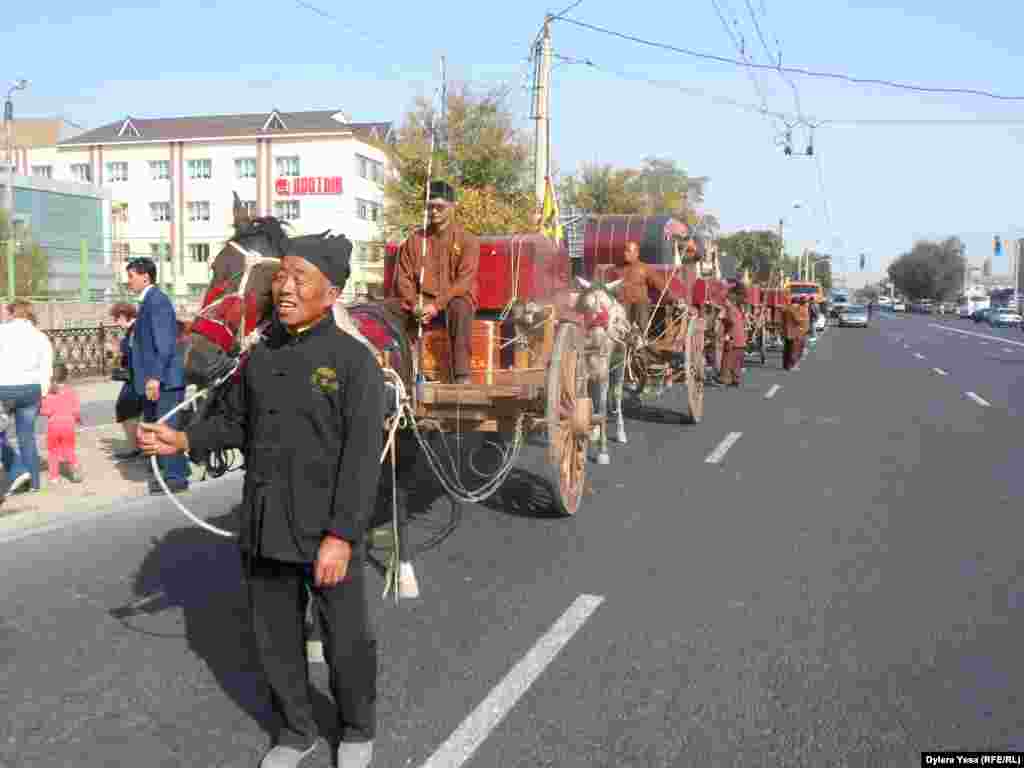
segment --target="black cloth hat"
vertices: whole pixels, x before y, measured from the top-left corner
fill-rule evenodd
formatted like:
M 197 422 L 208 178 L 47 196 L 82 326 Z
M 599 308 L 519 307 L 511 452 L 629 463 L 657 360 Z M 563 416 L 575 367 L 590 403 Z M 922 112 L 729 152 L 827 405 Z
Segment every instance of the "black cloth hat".
M 285 254 L 297 256 L 317 267 L 334 286 L 343 289 L 350 274 L 350 259 L 353 248 L 353 243 L 343 235 L 331 236 L 326 233 L 318 235 L 311 235 L 289 238 Z
M 429 193 L 429 199 L 442 199 L 450 203 L 455 203 L 455 191 L 448 183 L 442 180 L 430 182 Z

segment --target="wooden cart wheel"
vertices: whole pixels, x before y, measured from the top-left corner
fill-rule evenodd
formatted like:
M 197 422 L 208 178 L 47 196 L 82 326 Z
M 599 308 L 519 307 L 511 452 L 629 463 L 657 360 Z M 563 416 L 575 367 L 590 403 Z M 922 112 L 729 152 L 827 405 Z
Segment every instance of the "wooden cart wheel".
M 583 417 L 589 424 L 580 423 L 582 414 L 590 403 L 588 396 L 586 363 L 584 359 L 584 336 L 578 325 L 570 321 L 558 324 L 547 369 L 545 391 L 548 444 L 548 477 L 553 487 L 556 507 L 562 514 L 573 515 L 577 511 L 583 494 L 590 429 L 588 417 Z
M 705 380 L 705 357 L 704 353 L 705 343 L 705 322 L 703 318 L 695 318 L 687 338 L 686 358 L 687 362 L 687 374 L 686 381 L 690 423 L 699 424 L 703 417 Z

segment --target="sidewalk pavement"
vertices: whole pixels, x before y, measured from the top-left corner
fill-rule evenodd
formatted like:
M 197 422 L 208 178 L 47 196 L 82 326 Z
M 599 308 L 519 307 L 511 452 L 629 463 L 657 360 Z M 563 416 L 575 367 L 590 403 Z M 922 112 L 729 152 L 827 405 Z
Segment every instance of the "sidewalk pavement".
M 126 450 L 128 446 L 122 428 L 116 424 L 106 424 L 99 427 L 82 429 L 77 432 L 77 454 L 83 482 L 74 484 L 65 477 L 56 486 L 49 481 L 47 467 L 47 455 L 45 435 L 38 435 L 37 440 L 43 460 L 42 489 L 40 493 L 17 493 L 9 496 L 0 508 L 0 539 L 28 529 L 52 525 L 68 518 L 84 515 L 91 511 L 111 506 L 115 502 L 148 495 L 149 459 L 117 462 L 113 457 L 113 452 Z M 191 481 L 193 485 L 203 480 L 204 468 L 193 463 Z M 236 457 L 236 466 L 241 466 L 241 457 Z M 8 483 L 5 477 L 3 487 Z

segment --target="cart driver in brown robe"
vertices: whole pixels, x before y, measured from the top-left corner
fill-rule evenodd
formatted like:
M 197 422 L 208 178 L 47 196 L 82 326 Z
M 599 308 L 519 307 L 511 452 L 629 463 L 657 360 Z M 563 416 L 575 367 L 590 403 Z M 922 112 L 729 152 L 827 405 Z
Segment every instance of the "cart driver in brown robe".
M 446 325 L 450 342 L 453 379 L 456 384 L 469 384 L 471 369 L 471 337 L 473 320 L 478 303 L 477 290 L 477 276 L 479 264 L 479 240 L 454 220 L 455 192 L 444 180 L 430 183 L 428 206 L 429 224 L 426 231 L 426 257 L 423 261 L 424 232 L 419 228 L 404 241 L 399 250 L 397 284 L 397 293 L 403 309 L 413 319 L 426 325 L 440 316 Z M 422 315 L 418 311 L 420 289 L 423 295 Z M 421 266 L 423 278 L 420 284 Z
M 620 299 L 626 310 L 628 320 L 639 328 L 641 334 L 646 332 L 650 316 L 649 289 L 653 288 L 659 292 L 664 290 L 666 280 L 662 275 L 640 260 L 640 250 L 637 242 L 631 240 L 625 244 L 624 255 L 623 281 L 620 287 Z

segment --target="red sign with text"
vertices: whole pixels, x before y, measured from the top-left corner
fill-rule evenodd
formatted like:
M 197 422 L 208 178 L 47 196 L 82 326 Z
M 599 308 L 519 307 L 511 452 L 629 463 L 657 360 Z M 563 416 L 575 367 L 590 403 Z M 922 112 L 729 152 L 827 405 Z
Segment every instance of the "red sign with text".
M 288 196 L 309 195 L 342 195 L 342 176 L 334 177 L 283 177 L 276 179 L 275 190 L 278 195 Z

